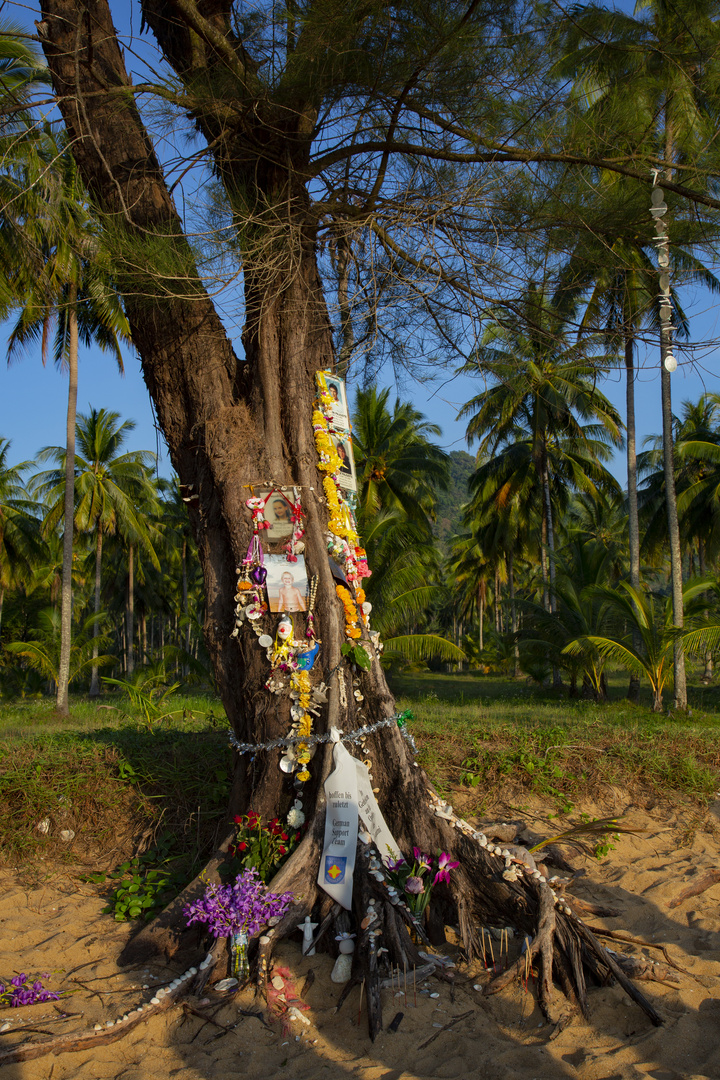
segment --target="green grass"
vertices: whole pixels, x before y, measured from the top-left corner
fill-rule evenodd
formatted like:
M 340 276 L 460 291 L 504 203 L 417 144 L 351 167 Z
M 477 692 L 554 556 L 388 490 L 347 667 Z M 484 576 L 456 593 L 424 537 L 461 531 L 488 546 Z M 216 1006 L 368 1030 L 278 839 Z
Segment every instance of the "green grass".
M 232 761 L 225 734 L 225 714 L 218 702 L 207 697 L 173 698 L 173 718 L 151 727 L 127 711 L 127 703 L 108 694 L 101 704 L 73 698 L 70 719 L 57 718 L 52 701 L 24 702 L 0 706 L 0 796 L 5 812 L 0 820 L 0 858 L 12 864 L 37 859 L 96 857 L 115 849 L 118 863 L 141 843 L 152 846 L 154 836 L 170 836 L 174 855 L 173 870 L 188 876 L 202 866 L 224 828 L 230 786 Z M 75 830 L 76 838 L 70 846 L 59 838 L 61 829 Z M 37 824 L 48 818 L 51 824 L 47 836 L 38 831 Z
M 618 785 L 630 790 L 645 789 L 657 797 L 670 797 L 677 792 L 703 803 L 711 802 L 720 787 L 720 695 L 718 688 L 690 687 L 691 714 L 674 716 L 652 714 L 648 702 L 633 706 L 624 699 L 628 678 L 622 673 L 610 678 L 610 700 L 607 704 L 567 698 L 567 692 L 548 692 L 528 682 L 470 674 L 393 676 L 392 684 L 400 708 L 414 711 L 412 727 L 421 749 L 419 759 L 435 782 L 448 789 L 458 785 L 466 790 L 474 811 L 489 806 L 501 791 L 530 791 L 553 799 L 559 811 L 570 811 L 578 798 L 599 796 L 604 785 Z
M 218 701 L 203 695 L 172 698 L 173 716 L 151 727 L 117 694 L 107 694 L 100 703 L 74 697 L 69 721 L 57 718 L 51 700 L 27 701 L 0 705 L 0 794 L 5 812 L 0 819 L 0 860 L 15 866 L 53 860 L 76 861 L 78 872 L 104 870 L 111 911 L 132 914 L 140 900 L 149 915 L 170 889 L 178 889 L 204 864 L 226 827 L 232 762 L 225 735 L 226 719 Z M 654 716 L 646 705 L 631 706 L 624 699 L 626 676 L 611 677 L 611 703 L 602 705 L 543 690 L 525 681 L 464 674 L 393 676 L 392 683 L 400 708 L 414 712 L 410 727 L 419 744 L 419 758 L 438 788 L 452 794 L 467 815 L 489 809 L 497 799 L 522 803 L 523 792 L 539 795 L 557 812 L 570 812 L 581 799 L 598 799 L 609 784 L 661 798 L 689 798 L 707 804 L 720 788 L 720 688 L 691 687 L 692 716 Z M 58 838 L 63 827 L 78 834 L 70 846 Z M 45 818 L 51 819 L 48 836 L 35 828 Z M 106 872 L 118 867 L 118 877 Z

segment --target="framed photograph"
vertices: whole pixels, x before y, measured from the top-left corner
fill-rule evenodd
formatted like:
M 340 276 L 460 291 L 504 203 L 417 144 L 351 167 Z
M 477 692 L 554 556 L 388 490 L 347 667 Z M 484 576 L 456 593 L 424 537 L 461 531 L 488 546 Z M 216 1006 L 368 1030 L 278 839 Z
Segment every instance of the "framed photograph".
M 271 491 L 262 491 L 258 493 L 259 497 L 265 500 L 264 518 L 271 528 L 263 531 L 262 538 L 272 543 L 287 538 L 293 534 L 293 524 L 291 518 L 293 506 L 293 490 L 288 488 Z
M 333 427 L 347 431 L 350 427 L 349 412 L 348 407 L 345 384 L 344 380 L 327 372 L 325 377 L 328 390 L 332 398 L 333 422 Z
M 357 483 L 352 441 L 349 431 L 334 431 L 330 430 L 329 435 L 341 460 L 341 464 L 337 477 L 341 487 L 349 491 L 357 492 Z
M 283 612 L 290 613 L 307 611 L 308 580 L 304 557 L 298 554 L 296 562 L 289 562 L 285 555 L 271 554 L 265 556 L 264 565 L 267 571 L 266 585 L 269 607 L 272 612 Z

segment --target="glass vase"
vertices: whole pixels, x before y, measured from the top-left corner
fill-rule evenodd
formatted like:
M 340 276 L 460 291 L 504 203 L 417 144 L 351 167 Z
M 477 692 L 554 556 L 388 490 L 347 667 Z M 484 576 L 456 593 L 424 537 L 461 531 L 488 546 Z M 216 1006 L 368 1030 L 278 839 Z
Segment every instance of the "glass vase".
M 231 957 L 232 975 L 241 982 L 249 978 L 250 973 L 247 948 L 248 944 L 248 938 L 246 932 L 240 932 L 235 934 L 231 938 Z

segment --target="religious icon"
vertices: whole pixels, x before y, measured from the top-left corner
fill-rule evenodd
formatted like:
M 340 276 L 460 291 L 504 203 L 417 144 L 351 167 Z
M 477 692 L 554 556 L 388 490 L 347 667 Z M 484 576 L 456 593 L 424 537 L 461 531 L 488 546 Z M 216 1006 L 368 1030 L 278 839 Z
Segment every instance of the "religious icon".
M 271 611 L 290 613 L 307 611 L 308 578 L 303 555 L 299 554 L 296 562 L 288 563 L 285 555 L 272 555 L 265 556 L 265 565 L 267 569 L 266 587 Z

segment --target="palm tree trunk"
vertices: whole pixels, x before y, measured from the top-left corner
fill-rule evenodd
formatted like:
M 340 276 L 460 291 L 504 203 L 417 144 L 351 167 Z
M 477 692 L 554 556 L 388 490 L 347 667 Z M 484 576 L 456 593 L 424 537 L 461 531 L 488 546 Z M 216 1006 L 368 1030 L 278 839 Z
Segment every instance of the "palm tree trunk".
M 128 553 L 128 577 L 126 619 L 126 671 L 129 676 L 134 672 L 134 546 L 131 542 Z
M 663 426 L 663 452 L 669 541 L 670 545 L 673 623 L 677 627 L 682 627 L 684 622 L 682 587 L 682 563 L 674 473 L 674 452 L 672 422 L 671 375 L 665 366 L 665 358 L 671 351 L 672 342 L 667 327 L 665 323 L 661 327 L 660 349 L 661 389 Z M 674 705 L 676 709 L 687 710 L 687 694 L 684 650 L 679 640 L 674 647 Z M 668 163 L 672 162 L 674 157 L 674 135 L 669 113 L 669 103 L 666 99 L 664 112 L 665 130 L 665 156 Z M 673 170 L 670 164 L 666 170 L 666 179 L 672 180 Z
M 664 361 L 671 348 L 664 331 L 661 335 L 661 385 L 663 428 L 663 451 L 669 543 L 670 548 L 673 625 L 681 628 L 684 622 L 682 564 L 674 473 L 674 450 L 672 424 L 671 376 L 665 367 Z M 682 710 L 687 710 L 687 694 L 684 649 L 681 642 L 677 642 L 674 649 L 674 708 Z
M 549 611 L 554 614 L 556 610 L 556 576 L 553 518 L 550 492 L 549 473 L 547 463 L 547 456 L 545 455 L 543 460 L 542 475 L 544 502 L 544 513 L 546 520 L 546 529 L 548 553 L 550 586 L 549 591 Z M 558 665 L 553 665 L 552 673 L 553 687 L 558 688 L 562 687 L 562 677 Z
M 70 673 L 70 660 L 72 621 L 72 576 L 74 508 L 75 437 L 78 378 L 78 330 L 75 287 L 71 286 L 69 293 L 69 345 L 68 358 L 69 378 L 66 435 L 65 487 L 63 529 L 63 553 L 61 607 L 61 643 L 56 702 L 57 712 L 64 716 L 69 716 L 69 699 L 68 692 Z
M 546 612 L 550 612 L 549 592 L 548 585 L 547 552 L 547 521 L 544 502 L 541 520 L 541 542 L 540 553 L 541 569 L 543 588 L 543 606 Z
M 707 685 L 712 681 L 713 675 L 713 656 L 712 651 L 708 649 L 705 653 L 705 666 L 702 680 L 703 684 Z M 704 578 L 706 574 L 705 544 L 702 539 L 698 539 L 698 554 L 699 572 L 700 576 Z M 709 623 L 709 611 L 707 608 L 704 613 L 705 621 Z
M 96 619 L 93 629 L 93 661 L 97 661 L 98 653 L 99 621 L 96 620 L 100 613 L 101 590 L 102 540 L 102 531 L 98 521 L 97 532 L 95 569 L 95 583 L 94 612 Z M 99 671 L 97 664 L 93 662 L 90 689 L 90 696 L 100 696 Z
M 0 629 L 2 624 L 2 617 L 4 598 L 4 588 L 0 588 Z
M 629 538 L 630 582 L 633 588 L 639 589 L 640 585 L 639 519 L 638 512 L 635 404 L 634 341 L 630 328 L 626 327 L 624 332 L 626 379 L 626 446 L 628 485 L 628 526 Z M 631 673 L 627 696 L 629 701 L 638 702 L 640 693 L 640 680 L 636 673 Z M 639 636 L 633 631 L 633 645 L 636 649 L 639 645 Z
M 188 615 L 188 591 L 187 568 L 187 541 L 184 537 L 182 545 L 182 582 L 183 612 L 186 618 L 185 651 L 189 654 L 190 646 L 190 627 Z M 189 671 L 187 660 L 183 663 L 182 670 L 183 679 L 187 679 Z
M 513 677 L 518 679 L 519 673 L 519 646 L 516 638 L 517 630 L 517 617 L 514 586 L 514 555 L 511 548 L 507 554 L 507 565 L 510 605 L 511 619 L 511 631 L 515 640 L 513 646 L 514 656 Z
M 484 624 L 485 602 L 485 584 L 484 579 L 480 583 L 478 591 L 479 627 L 479 649 L 481 653 L 484 648 Z

